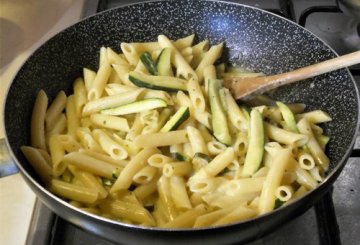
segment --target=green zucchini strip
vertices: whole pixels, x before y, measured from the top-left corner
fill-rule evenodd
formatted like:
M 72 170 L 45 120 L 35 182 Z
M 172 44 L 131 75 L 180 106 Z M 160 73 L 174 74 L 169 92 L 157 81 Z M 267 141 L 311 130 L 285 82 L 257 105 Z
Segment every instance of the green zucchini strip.
M 151 98 L 153 99 L 146 99 L 127 104 L 118 107 L 107 109 L 101 111 L 102 114 L 118 116 L 119 115 L 124 115 L 128 114 L 137 113 L 143 111 L 159 108 L 168 106 L 167 105 L 167 104 L 164 100 L 156 98 Z
M 158 73 L 156 65 L 155 65 L 149 52 L 145 52 L 140 55 L 140 59 L 143 64 L 150 73 L 150 74 L 154 75 L 158 75 Z
M 190 161 L 190 158 L 184 154 L 179 152 L 172 152 L 171 155 L 171 157 L 177 161 Z
M 156 66 L 158 73 L 158 75 L 163 76 L 174 76 L 171 63 L 171 52 L 172 54 L 171 48 L 163 48 L 157 59 Z
M 165 124 L 161 129 L 160 132 L 166 132 L 170 131 L 175 130 L 185 121 L 189 118 L 190 114 L 189 107 L 187 106 L 183 106 L 178 109 L 178 110 Z
M 228 125 L 227 120 L 226 114 L 223 107 L 219 92 L 221 88 L 221 81 L 216 79 L 209 79 L 208 83 L 209 85 L 209 95 L 210 107 L 212 116 L 211 120 L 212 124 L 213 134 L 216 139 L 222 143 L 226 145 L 231 145 L 231 137 Z
M 264 152 L 264 140 L 265 142 L 263 119 L 261 114 L 258 110 L 253 109 L 250 114 L 250 122 L 249 137 L 249 141 L 248 150 L 245 159 L 243 170 L 243 176 L 250 176 L 254 174 L 259 168 L 261 164 Z
M 223 91 L 223 95 L 222 99 L 224 100 L 223 105 L 224 103 L 227 107 L 226 111 L 228 116 L 229 122 L 231 122 L 234 127 L 241 131 L 244 131 L 248 129 L 249 120 L 244 114 L 242 110 L 236 102 L 235 100 L 228 89 L 224 88 L 223 88 L 219 91 Z
M 197 152 L 195 153 L 193 158 L 201 158 L 208 162 L 209 162 L 213 159 L 208 155 L 200 152 Z
M 175 77 L 167 76 L 156 76 L 139 73 L 139 72 L 132 71 L 130 72 L 129 73 L 129 80 L 134 84 L 139 87 L 143 87 L 151 89 L 168 91 L 169 92 L 176 92 L 180 90 L 183 91 L 187 92 L 186 80 Z
M 295 117 L 293 113 L 287 105 L 282 102 L 278 101 L 276 103 L 280 111 L 285 122 L 287 128 L 291 131 L 297 133 L 299 133 L 299 131 L 296 125 L 296 121 Z

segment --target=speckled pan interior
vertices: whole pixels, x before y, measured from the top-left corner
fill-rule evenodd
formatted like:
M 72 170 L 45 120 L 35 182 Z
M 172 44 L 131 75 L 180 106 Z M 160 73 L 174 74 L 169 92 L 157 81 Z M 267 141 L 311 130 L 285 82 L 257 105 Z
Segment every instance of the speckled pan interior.
M 82 74 L 82 67 L 88 67 L 96 71 L 100 46 L 109 46 L 120 52 L 120 42 L 156 41 L 158 34 L 164 34 L 173 39 L 183 37 L 192 33 L 196 34 L 196 43 L 207 38 L 213 44 L 224 42 L 226 49 L 223 60 L 269 74 L 280 73 L 327 59 L 336 56 L 321 40 L 298 26 L 284 19 L 262 11 L 240 5 L 214 1 L 163 1 L 132 5 L 112 10 L 90 17 L 58 34 L 37 50 L 24 65 L 15 78 L 8 93 L 5 110 L 5 125 L 7 137 L 13 151 L 19 162 L 30 175 L 37 179 L 18 148 L 29 143 L 30 117 L 34 100 L 38 91 L 43 88 L 52 100 L 59 90 L 71 93 L 73 80 Z M 326 133 L 332 136 L 328 151 L 332 168 L 339 164 L 348 153 L 358 124 L 359 100 L 355 84 L 347 70 L 343 69 L 307 81 L 283 87 L 271 94 L 277 99 L 289 102 L 303 102 L 311 109 L 319 108 L 328 112 L 334 120 L 325 126 Z

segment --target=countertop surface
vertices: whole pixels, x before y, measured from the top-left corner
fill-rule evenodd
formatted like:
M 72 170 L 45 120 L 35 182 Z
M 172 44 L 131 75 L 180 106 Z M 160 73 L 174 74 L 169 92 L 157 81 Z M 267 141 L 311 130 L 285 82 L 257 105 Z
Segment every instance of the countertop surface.
M 60 31 L 73 24 L 81 18 L 83 6 L 85 0 L 1 0 L 0 5 L 0 106 L 1 110 L 0 119 L 0 139 L 5 136 L 3 121 L 3 106 L 6 95 L 6 91 L 17 71 L 25 61 L 40 45 Z M 14 175 L 1 178 L 0 183 L 0 244 L 13 245 L 18 245 L 25 244 L 34 205 L 35 201 L 35 195 L 26 184 L 19 173 Z M 0 163 L 2 158 L 0 151 Z

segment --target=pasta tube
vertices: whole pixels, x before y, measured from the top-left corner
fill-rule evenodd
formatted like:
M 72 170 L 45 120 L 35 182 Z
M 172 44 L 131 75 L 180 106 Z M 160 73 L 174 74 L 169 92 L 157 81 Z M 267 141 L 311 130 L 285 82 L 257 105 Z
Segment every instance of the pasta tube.
M 34 169 L 36 173 L 40 176 L 41 180 L 45 183 L 49 183 L 51 181 L 52 177 L 52 171 L 51 167 L 48 163 L 44 158 L 38 149 L 31 147 L 27 146 L 23 146 L 22 145 L 21 150 Z
M 285 170 L 286 166 L 292 157 L 291 149 L 288 148 L 278 149 L 274 159 L 272 165 L 266 178 L 261 193 L 259 201 L 259 214 L 263 214 L 272 210 L 273 210 L 275 203 L 275 193 L 276 189 L 280 186 L 281 180 Z
M 176 130 L 174 131 L 166 132 L 152 133 L 140 135 L 137 136 L 134 141 L 135 145 L 139 147 L 153 147 L 166 146 L 187 143 L 189 140 L 187 136 L 187 131 L 185 130 Z
M 33 107 L 31 119 L 31 144 L 33 147 L 42 149 L 46 150 L 45 131 L 45 120 L 48 103 L 48 98 L 46 94 L 42 89 L 38 93 Z
M 134 156 L 130 161 L 125 167 L 110 190 L 111 194 L 120 190 L 125 190 L 129 188 L 133 180 L 134 175 L 141 169 L 145 166 L 149 157 L 154 154 L 159 153 L 159 151 L 155 148 L 145 148 Z
M 77 201 L 83 203 L 91 204 L 95 202 L 98 198 L 98 192 L 95 190 L 91 188 L 80 186 L 73 184 L 68 183 L 60 180 L 54 179 L 52 179 L 50 185 L 50 191 L 62 197 Z
M 329 165 L 330 161 L 322 149 L 322 148 L 317 141 L 312 131 L 309 123 L 307 119 L 305 118 L 304 118 L 299 121 L 297 125 L 300 132 L 308 136 L 309 139 L 307 143 L 307 146 L 309 150 L 314 158 L 315 162 L 321 166 L 325 171 L 328 170 Z

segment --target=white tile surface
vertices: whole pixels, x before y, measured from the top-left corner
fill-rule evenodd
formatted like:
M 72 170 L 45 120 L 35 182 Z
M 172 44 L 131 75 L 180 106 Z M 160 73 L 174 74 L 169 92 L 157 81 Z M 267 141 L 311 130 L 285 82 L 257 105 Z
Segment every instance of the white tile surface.
M 0 244 L 13 245 L 21 244 L 25 244 L 27 231 L 28 229 L 32 213 L 35 197 L 34 193 L 30 189 L 19 174 L 11 175 L 0 180 L 0 215 L 1 219 L 0 226 Z
M 4 138 L 3 113 L 3 106 L 7 89 L 11 82 L 17 71 L 34 50 L 51 37 L 60 31 L 71 25 L 80 19 L 83 5 L 85 0 L 2 0 L 0 3 L 0 31 L 2 31 L 0 38 L 1 52 L 13 56 L 7 60 L 1 59 L 0 70 L 0 138 Z M 0 244 L 9 245 L 20 245 L 25 244 L 35 200 L 35 195 L 26 184 L 20 174 L 6 177 L 0 179 Z M 5 23 L 14 22 L 19 28 L 22 40 L 21 42 L 17 41 L 14 46 L 6 47 L 5 37 L 11 37 L 11 35 L 5 35 Z

